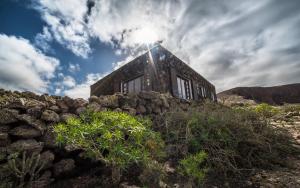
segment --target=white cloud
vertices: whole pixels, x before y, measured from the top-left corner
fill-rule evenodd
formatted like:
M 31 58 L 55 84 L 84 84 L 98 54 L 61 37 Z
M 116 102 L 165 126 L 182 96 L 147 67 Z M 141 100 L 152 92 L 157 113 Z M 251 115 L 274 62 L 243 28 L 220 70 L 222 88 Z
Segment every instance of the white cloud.
M 89 37 L 88 30 L 85 25 L 84 21 L 84 17 L 87 10 L 86 4 L 86 0 L 63 0 L 65 1 L 57 0 L 40 0 L 35 3 L 34 9 L 35 7 L 42 15 L 43 20 L 48 24 L 48 28 L 51 32 L 56 41 L 70 50 L 75 54 L 84 58 L 86 58 L 91 51 L 89 44 Z
M 91 39 L 98 39 L 102 42 L 108 43 L 117 49 L 115 54 L 128 54 L 128 58 L 112 65 L 116 68 L 127 62 L 133 55 L 127 52 L 132 51 L 136 52 L 143 43 L 158 40 L 163 40 L 166 47 L 177 56 L 185 61 L 215 85 L 218 91 L 231 88 L 235 86 L 283 84 L 293 82 L 299 82 L 300 69 L 299 55 L 300 43 L 298 39 L 300 22 L 299 15 L 300 2 L 294 1 L 268 0 L 258 1 L 248 0 L 244 1 L 230 0 L 225 2 L 218 0 L 206 0 L 202 1 L 192 0 L 171 0 L 161 1 L 155 0 L 151 1 L 135 0 L 122 1 L 112 0 L 96 0 L 94 7 L 87 7 L 88 0 L 68 1 L 52 0 L 39 0 L 37 6 L 56 40 L 79 56 L 86 57 L 91 51 L 89 43 Z
M 74 73 L 80 71 L 80 65 L 78 64 L 74 64 L 70 63 L 68 69 L 69 72 Z
M 81 98 L 88 99 L 90 95 L 90 85 L 94 84 L 97 81 L 102 78 L 107 74 L 94 74 L 90 73 L 92 74 L 88 74 L 85 79 L 82 83 L 78 84 L 72 88 L 64 91 L 64 94 L 73 98 Z
M 40 48 L 44 51 L 46 52 L 51 50 L 51 48 L 49 44 L 47 44 L 53 40 L 53 38 L 47 27 L 43 27 L 43 31 L 42 33 L 38 33 L 35 38 L 35 45 Z
M 23 38 L 19 37 L 12 36 L 8 36 L 4 34 L 0 34 L 0 87 L 3 88 L 13 90 L 28 90 L 36 92 L 46 92 L 49 84 L 49 80 L 53 77 L 55 71 L 59 65 L 59 60 L 52 57 L 47 56 L 37 49 L 27 40 Z
M 63 85 L 64 85 L 68 87 L 74 87 L 76 84 L 75 79 L 73 77 L 69 76 L 65 76 L 63 79 L 63 83 L 62 81 Z

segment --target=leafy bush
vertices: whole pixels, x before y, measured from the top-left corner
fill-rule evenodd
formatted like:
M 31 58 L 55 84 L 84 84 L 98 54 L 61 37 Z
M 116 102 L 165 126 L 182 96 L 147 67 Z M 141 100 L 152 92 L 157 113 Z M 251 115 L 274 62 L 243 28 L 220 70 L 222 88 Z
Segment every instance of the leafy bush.
M 168 112 L 165 124 L 166 128 L 162 129 L 163 134 L 167 144 L 171 143 L 186 144 L 188 148 L 188 154 L 195 155 L 202 151 L 207 152 L 207 157 L 206 164 L 209 169 L 210 174 L 214 174 L 225 178 L 235 176 L 239 176 L 242 172 L 250 170 L 254 168 L 270 168 L 274 165 L 279 164 L 284 165 L 286 156 L 294 151 L 288 134 L 281 129 L 272 127 L 260 116 L 256 112 L 242 108 L 234 109 L 219 104 L 209 103 L 204 103 L 201 107 L 191 108 L 186 112 Z M 174 137 L 172 132 L 178 132 L 176 139 L 169 139 Z M 206 168 L 198 167 L 199 172 Z M 182 156 L 178 155 L 178 161 Z
M 101 112 L 87 112 L 83 114 L 78 118 L 71 118 L 67 120 L 67 123 L 59 123 L 54 129 L 57 135 L 56 139 L 58 143 L 65 144 L 69 144 L 84 149 L 88 157 L 100 160 L 112 167 L 112 177 L 115 183 L 119 182 L 120 176 L 120 170 L 125 168 L 134 163 L 145 162 L 150 161 L 155 158 L 159 157 L 162 152 L 163 142 L 161 139 L 159 134 L 150 129 L 151 122 L 147 119 L 136 118 L 125 113 L 108 111 L 103 111 Z
M 207 153 L 203 151 L 200 151 L 199 153 L 193 154 L 188 155 L 187 157 L 179 161 L 179 170 L 182 174 L 194 179 L 197 183 L 197 184 L 201 184 L 203 180 L 205 177 L 206 173 L 208 170 L 209 169 L 205 166 L 207 158 Z
M 279 113 L 279 110 L 276 108 L 268 104 L 264 103 L 260 104 L 254 107 L 254 111 L 259 114 L 259 115 L 264 117 L 267 118 L 271 117 Z

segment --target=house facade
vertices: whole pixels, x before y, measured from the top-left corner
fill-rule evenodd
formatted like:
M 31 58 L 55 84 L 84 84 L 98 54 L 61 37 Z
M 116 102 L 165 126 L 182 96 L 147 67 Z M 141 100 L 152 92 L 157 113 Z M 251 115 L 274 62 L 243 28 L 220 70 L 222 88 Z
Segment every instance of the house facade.
M 160 45 L 157 45 L 142 55 L 136 58 L 113 72 L 95 83 L 91 87 L 91 95 L 99 96 L 102 95 L 110 95 L 119 92 L 126 94 L 129 93 L 138 93 L 141 91 L 154 91 L 162 93 L 169 93 L 175 97 L 188 100 L 198 100 L 209 99 L 215 101 L 217 100 L 216 93 L 214 85 L 209 82 L 202 76 L 178 58 L 166 49 Z

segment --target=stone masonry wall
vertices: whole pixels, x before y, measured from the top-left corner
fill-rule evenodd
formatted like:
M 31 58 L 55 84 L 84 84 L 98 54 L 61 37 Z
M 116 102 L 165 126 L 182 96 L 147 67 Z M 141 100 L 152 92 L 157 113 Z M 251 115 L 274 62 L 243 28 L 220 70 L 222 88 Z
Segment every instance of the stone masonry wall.
M 87 108 L 97 111 L 106 110 L 122 111 L 134 115 L 146 115 L 153 116 L 164 113 L 170 109 L 180 108 L 186 111 L 191 104 L 189 101 L 185 101 L 174 98 L 166 94 L 161 94 L 154 92 L 142 92 L 138 95 L 123 95 L 118 93 L 114 95 L 97 97 L 93 96 L 87 101 L 83 99 L 74 99 L 67 97 L 63 97 L 44 95 L 39 95 L 29 92 L 13 92 L 0 89 L 0 177 L 4 177 L 10 174 L 4 168 L 7 164 L 7 159 L 8 155 L 17 152 L 37 152 L 41 154 L 41 158 L 46 164 L 41 172 L 42 176 L 42 180 L 34 187 L 42 187 L 52 181 L 66 177 L 75 173 L 80 165 L 80 153 L 70 146 L 60 147 L 56 145 L 54 135 L 52 131 L 52 127 L 59 122 L 66 121 L 67 117 L 77 116 Z

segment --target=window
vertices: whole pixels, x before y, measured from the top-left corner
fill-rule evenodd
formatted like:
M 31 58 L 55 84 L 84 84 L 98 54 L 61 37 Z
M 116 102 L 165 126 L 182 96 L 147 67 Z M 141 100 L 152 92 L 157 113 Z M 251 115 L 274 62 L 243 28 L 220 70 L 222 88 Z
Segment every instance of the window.
M 213 101 L 215 101 L 215 97 L 214 92 L 211 92 L 211 97 Z
M 177 82 L 178 90 L 179 98 L 186 99 L 192 99 L 191 86 L 191 82 L 189 80 L 183 79 L 179 77 L 177 77 Z
M 142 75 L 141 77 L 136 78 L 132 80 L 130 80 L 126 82 L 122 82 L 121 85 L 121 89 L 122 93 L 138 93 L 143 90 L 142 89 L 143 84 L 142 83 L 143 79 Z

